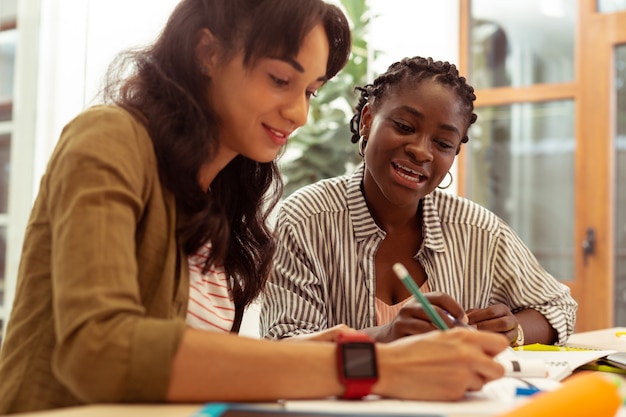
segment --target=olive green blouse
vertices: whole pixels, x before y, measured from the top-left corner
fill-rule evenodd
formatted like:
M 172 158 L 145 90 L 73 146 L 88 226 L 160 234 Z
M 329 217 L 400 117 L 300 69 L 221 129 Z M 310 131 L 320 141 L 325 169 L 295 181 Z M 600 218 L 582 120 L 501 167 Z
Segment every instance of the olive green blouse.
M 160 182 L 152 141 L 141 119 L 120 108 L 112 106 L 96 106 L 83 112 L 65 127 L 40 184 L 40 189 L 28 223 L 20 266 L 14 305 L 0 356 L 0 414 L 12 413 L 97 402 L 163 402 L 167 390 L 172 360 L 183 335 L 189 288 L 188 266 L 175 237 L 176 217 L 174 196 Z

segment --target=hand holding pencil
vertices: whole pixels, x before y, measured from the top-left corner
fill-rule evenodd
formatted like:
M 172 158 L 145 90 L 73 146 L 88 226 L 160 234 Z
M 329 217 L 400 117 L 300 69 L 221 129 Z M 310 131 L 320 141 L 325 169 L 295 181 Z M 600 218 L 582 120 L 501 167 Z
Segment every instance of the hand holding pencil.
M 394 272 L 413 296 L 416 301 L 426 314 L 427 318 L 431 325 L 438 329 L 443 330 L 453 327 L 471 327 L 466 322 L 467 318 L 463 309 L 454 299 L 447 294 L 439 292 L 432 292 L 425 295 L 419 288 L 404 266 L 397 262 L 393 267 Z
M 448 330 L 451 326 L 444 320 L 444 316 L 455 323 L 459 327 L 464 327 L 476 331 L 473 327 L 463 323 L 459 323 L 457 319 L 447 313 L 443 314 L 438 313 L 418 287 L 415 282 L 406 269 L 402 264 L 397 263 L 393 265 L 394 272 L 407 288 L 420 303 L 436 327 L 441 330 Z M 547 367 L 545 363 L 536 361 L 521 361 L 516 358 L 512 350 L 509 348 L 504 350 L 497 356 L 497 360 L 503 365 L 507 376 L 520 377 L 547 377 Z

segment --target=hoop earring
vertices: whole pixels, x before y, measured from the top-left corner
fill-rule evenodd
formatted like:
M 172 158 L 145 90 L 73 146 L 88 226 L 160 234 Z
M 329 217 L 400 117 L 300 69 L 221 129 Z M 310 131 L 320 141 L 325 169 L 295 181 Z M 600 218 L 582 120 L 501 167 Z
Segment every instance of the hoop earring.
M 450 171 L 448 171 L 447 174 L 448 175 L 450 176 L 450 181 L 447 185 L 443 187 L 439 185 L 437 188 L 444 190 L 449 188 L 452 185 L 453 181 L 453 177 Z
M 364 135 L 361 135 L 358 141 L 358 152 L 361 157 L 364 157 L 365 155 L 365 150 L 367 142 L 367 140 Z

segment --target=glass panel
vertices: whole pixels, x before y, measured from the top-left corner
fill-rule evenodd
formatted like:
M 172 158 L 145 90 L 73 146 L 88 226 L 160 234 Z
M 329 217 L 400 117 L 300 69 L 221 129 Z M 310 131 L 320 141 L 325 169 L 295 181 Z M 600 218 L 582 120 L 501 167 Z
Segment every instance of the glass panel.
M 0 308 L 4 307 L 5 291 L 5 276 L 6 240 L 6 227 L 2 226 L 4 227 L 0 227 Z M 0 329 L 0 338 L 3 332 Z
M 618 46 L 615 51 L 616 75 L 615 83 L 616 89 L 616 118 L 615 159 L 616 173 L 615 190 L 616 194 L 615 203 L 615 280 L 615 326 L 626 326 L 626 46 Z
M 12 119 L 13 85 L 14 79 L 14 73 L 15 51 L 17 33 L 16 29 L 0 31 L 0 74 L 3 74 L 0 78 L 0 122 Z
M 597 8 L 599 12 L 607 13 L 626 10 L 626 0 L 597 0 Z
M 544 268 L 556 277 L 565 281 L 573 281 L 574 255 L 574 153 L 575 147 L 574 124 L 574 102 L 569 100 L 538 103 L 526 103 L 477 109 L 478 120 L 471 130 L 468 146 L 468 194 L 471 199 L 495 212 L 514 229 L 535 255 Z
M 5 282 L 6 248 L 6 227 L 0 227 L 0 311 L 5 305 Z M 2 343 L 2 337 L 4 333 L 4 324 L 7 321 L 0 316 L 0 347 Z
M 10 168 L 11 134 L 4 134 L 0 136 L 0 213 L 7 213 L 8 203 L 9 180 Z
M 476 89 L 480 89 L 504 86 L 525 86 L 542 83 L 571 82 L 574 78 L 574 40 L 577 8 L 574 0 L 535 0 L 513 1 L 491 0 L 471 0 L 471 60 L 470 81 Z

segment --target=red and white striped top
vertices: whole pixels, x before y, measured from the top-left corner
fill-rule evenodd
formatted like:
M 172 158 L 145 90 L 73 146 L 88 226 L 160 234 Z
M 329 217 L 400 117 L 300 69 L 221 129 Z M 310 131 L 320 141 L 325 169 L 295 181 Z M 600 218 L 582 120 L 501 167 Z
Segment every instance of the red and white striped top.
M 193 328 L 226 333 L 230 332 L 234 321 L 235 311 L 230 280 L 226 276 L 223 265 L 212 265 L 205 275 L 201 272 L 211 248 L 211 243 L 207 243 L 195 254 L 189 256 L 188 260 L 190 272 L 190 288 L 188 309 L 186 319 L 187 324 Z

